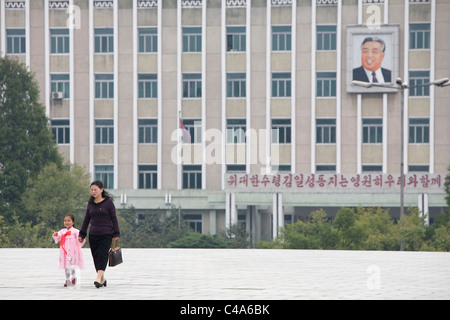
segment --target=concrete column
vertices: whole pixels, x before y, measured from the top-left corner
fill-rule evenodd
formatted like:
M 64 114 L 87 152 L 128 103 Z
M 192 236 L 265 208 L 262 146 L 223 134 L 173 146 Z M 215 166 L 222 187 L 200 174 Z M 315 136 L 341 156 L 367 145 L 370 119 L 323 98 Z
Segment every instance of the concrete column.
M 211 235 L 215 235 L 217 231 L 216 230 L 217 223 L 216 222 L 216 210 L 210 210 L 209 217 L 209 232 Z
M 272 234 L 272 238 L 275 239 L 279 234 L 279 227 L 285 226 L 284 225 L 284 216 L 283 212 L 282 195 L 281 193 L 277 193 L 273 194 L 273 205 L 272 220 L 273 218 L 272 224 L 273 230 Z
M 237 211 L 235 200 L 235 193 L 227 193 L 226 196 L 226 202 L 225 223 L 225 227 L 228 229 L 233 225 L 237 224 L 238 220 Z
M 428 198 L 428 194 L 419 194 L 418 197 L 418 207 L 420 211 L 420 216 L 422 216 L 426 215 L 425 223 L 428 227 L 429 223 L 429 213 Z

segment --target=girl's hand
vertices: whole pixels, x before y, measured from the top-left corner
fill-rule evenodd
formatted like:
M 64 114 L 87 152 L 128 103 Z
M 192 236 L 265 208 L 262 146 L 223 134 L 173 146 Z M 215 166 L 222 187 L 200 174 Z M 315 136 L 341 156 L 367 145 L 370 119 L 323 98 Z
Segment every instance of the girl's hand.
M 79 237 L 78 236 L 78 240 L 80 243 L 83 242 L 83 238 Z
M 57 237 L 58 236 L 58 232 L 55 232 L 53 235 L 53 237 Z

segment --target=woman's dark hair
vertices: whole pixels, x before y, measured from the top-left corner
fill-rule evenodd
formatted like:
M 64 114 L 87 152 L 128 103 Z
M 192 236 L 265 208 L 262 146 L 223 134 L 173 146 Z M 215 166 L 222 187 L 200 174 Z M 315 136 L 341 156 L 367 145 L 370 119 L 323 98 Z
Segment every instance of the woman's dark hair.
M 94 181 L 89 185 L 92 186 L 94 185 L 101 189 L 103 189 L 102 196 L 105 200 L 106 199 L 110 198 L 109 199 L 113 200 L 113 198 L 111 194 L 110 194 L 104 189 L 103 182 L 99 180 L 95 180 L 97 181 Z M 94 203 L 94 197 L 91 195 L 89 202 Z

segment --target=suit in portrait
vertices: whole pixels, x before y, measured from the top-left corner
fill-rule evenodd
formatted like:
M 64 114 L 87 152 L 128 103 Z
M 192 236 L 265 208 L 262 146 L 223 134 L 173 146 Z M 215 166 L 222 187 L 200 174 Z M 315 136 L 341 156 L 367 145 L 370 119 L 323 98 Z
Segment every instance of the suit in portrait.
M 351 80 L 354 80 L 366 82 L 371 82 L 368 78 L 365 70 L 362 65 L 360 67 L 353 69 L 353 79 Z M 391 77 L 391 70 L 385 69 L 386 68 L 381 68 L 381 70 L 384 80 L 384 82 L 388 82 L 386 83 L 392 82 Z

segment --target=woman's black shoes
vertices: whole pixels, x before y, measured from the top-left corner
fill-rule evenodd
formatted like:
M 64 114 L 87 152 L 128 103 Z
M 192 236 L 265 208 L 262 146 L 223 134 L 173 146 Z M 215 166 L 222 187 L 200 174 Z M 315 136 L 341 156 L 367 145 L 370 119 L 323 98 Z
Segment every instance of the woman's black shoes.
M 94 281 L 94 284 L 96 288 L 101 288 L 99 287 L 105 286 L 106 288 L 107 284 L 107 281 L 106 280 L 102 283 L 100 283 L 96 281 Z

